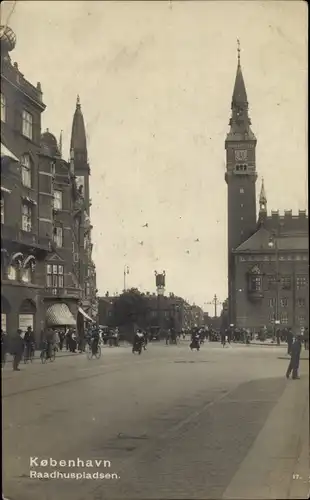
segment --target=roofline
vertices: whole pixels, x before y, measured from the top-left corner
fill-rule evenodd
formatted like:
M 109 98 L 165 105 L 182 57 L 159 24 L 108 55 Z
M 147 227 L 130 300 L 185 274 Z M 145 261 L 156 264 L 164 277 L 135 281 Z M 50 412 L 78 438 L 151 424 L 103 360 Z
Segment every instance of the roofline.
M 40 101 L 36 100 L 28 94 L 22 89 L 16 85 L 9 79 L 4 75 L 2 73 L 1 78 L 2 78 L 8 82 L 13 87 L 19 92 L 25 96 L 43 112 L 46 108 L 46 105 L 42 102 L 38 102 Z
M 237 250 L 237 249 L 232 251 L 233 254 L 274 254 L 276 250 L 272 249 L 264 249 L 256 250 L 252 249 L 244 250 Z M 298 253 L 302 252 L 309 253 L 309 249 L 308 248 L 296 249 L 284 249 L 278 248 L 278 253 Z

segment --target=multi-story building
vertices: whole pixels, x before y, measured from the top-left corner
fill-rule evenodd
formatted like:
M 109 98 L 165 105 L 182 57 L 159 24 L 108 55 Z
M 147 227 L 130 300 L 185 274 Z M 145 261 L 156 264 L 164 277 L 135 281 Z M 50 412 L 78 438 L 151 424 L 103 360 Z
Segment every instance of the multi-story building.
M 62 159 L 61 150 L 55 138 L 48 130 L 41 135 L 41 115 L 45 108 L 40 83 L 35 87 L 24 78 L 16 63 L 12 64 L 9 53 L 15 46 L 15 34 L 7 27 L 1 34 L 2 65 L 1 70 L 2 85 L 1 92 L 1 304 L 1 328 L 11 334 L 19 328 L 25 330 L 29 325 L 34 329 L 38 342 L 46 326 L 77 326 L 82 333 L 85 319 L 94 319 L 96 312 L 95 298 L 96 294 L 95 269 L 91 254 L 92 247 L 90 235 L 89 205 L 89 166 L 85 170 L 84 182 L 87 187 L 87 196 L 79 188 L 75 170 L 80 174 L 80 165 L 77 153 L 80 141 L 86 146 L 86 137 L 83 117 L 78 103 L 73 122 L 71 159 L 68 163 Z M 76 126 L 77 113 L 80 126 Z M 81 121 L 84 134 L 84 140 L 81 131 Z
M 267 199 L 263 183 L 259 199 L 260 212 L 257 220 L 256 213 L 256 196 L 255 185 L 257 177 L 255 149 L 257 141 L 252 129 L 248 111 L 247 95 L 241 68 L 239 50 L 237 71 L 231 107 L 232 113 L 229 132 L 225 143 L 227 162 L 225 178 L 228 188 L 228 312 L 229 323 L 241 328 L 250 328 L 256 331 L 265 326 L 271 329 L 277 327 L 291 327 L 296 329 L 308 324 L 308 296 L 309 292 L 308 273 L 308 218 L 305 211 L 301 211 L 295 217 L 291 211 L 286 211 L 282 217 L 277 211 L 267 215 Z

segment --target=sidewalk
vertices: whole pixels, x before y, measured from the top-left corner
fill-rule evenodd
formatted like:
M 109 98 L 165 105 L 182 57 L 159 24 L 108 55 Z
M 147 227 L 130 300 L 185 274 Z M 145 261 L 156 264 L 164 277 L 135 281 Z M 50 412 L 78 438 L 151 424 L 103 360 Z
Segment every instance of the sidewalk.
M 309 394 L 308 367 L 304 366 L 301 370 L 301 379 L 296 381 L 288 380 L 283 394 L 274 408 L 248 454 L 243 461 L 224 494 L 222 498 L 233 500 L 254 499 L 291 499 L 295 498 L 304 499 L 308 498 L 309 486 L 309 430 L 308 426 L 309 412 Z

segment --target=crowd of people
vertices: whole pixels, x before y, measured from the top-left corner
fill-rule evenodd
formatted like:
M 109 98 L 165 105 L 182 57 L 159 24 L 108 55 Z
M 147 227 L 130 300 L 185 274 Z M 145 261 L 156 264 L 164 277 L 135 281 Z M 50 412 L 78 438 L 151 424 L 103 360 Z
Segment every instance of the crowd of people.
M 68 351 L 72 353 L 85 352 L 87 344 L 95 355 L 100 344 L 119 347 L 120 336 L 118 328 L 109 328 L 96 325 L 90 325 L 83 336 L 79 336 L 76 329 L 72 328 L 62 329 L 53 329 L 49 328 L 42 332 L 40 348 L 46 351 L 47 358 L 51 356 L 51 351 Z M 266 331 L 255 336 L 245 329 L 236 329 L 232 325 L 228 328 L 219 331 L 206 326 L 202 327 L 195 325 L 193 328 L 177 332 L 173 327 L 167 330 L 164 335 L 166 345 L 177 344 L 181 338 L 186 339 L 188 335 L 191 339 L 190 348 L 199 348 L 205 341 L 214 342 L 220 342 L 224 347 L 232 342 L 248 344 L 254 340 L 266 340 Z M 13 371 L 20 371 L 19 365 L 22 359 L 31 359 L 34 355 L 36 347 L 35 336 L 32 328 L 28 327 L 25 333 L 18 329 L 16 335 L 11 338 L 9 347 L 7 333 L 1 330 L 1 361 L 3 367 L 6 355 L 9 351 L 13 356 Z M 293 372 L 293 379 L 298 378 L 297 374 L 302 344 L 307 351 L 309 347 L 309 333 L 308 328 L 301 329 L 300 333 L 294 335 L 291 328 L 276 329 L 273 341 L 279 345 L 285 342 L 287 346 L 287 353 L 290 357 L 290 362 L 287 373 L 287 377 Z M 133 352 L 136 348 L 145 350 L 148 342 L 154 340 L 152 333 L 137 328 L 133 341 Z M 161 337 L 156 337 L 157 341 Z

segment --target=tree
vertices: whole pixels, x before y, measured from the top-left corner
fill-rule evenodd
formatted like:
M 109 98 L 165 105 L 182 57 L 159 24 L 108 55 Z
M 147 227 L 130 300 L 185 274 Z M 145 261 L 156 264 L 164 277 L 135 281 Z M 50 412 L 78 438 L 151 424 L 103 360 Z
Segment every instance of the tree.
M 112 310 L 112 321 L 115 326 L 123 326 L 137 324 L 140 326 L 144 326 L 145 325 L 148 308 L 148 301 L 146 297 L 136 288 L 132 288 L 124 292 L 114 302 Z

